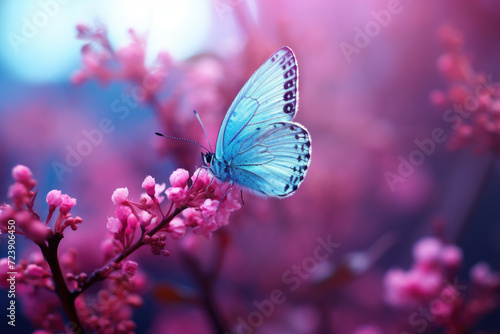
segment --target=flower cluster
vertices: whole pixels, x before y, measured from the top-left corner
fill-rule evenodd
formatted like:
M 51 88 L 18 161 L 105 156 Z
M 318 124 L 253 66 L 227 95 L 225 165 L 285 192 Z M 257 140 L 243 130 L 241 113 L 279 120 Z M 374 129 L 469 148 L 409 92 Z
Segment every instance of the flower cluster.
M 38 244 L 43 253 L 33 253 L 30 260 L 20 260 L 15 267 L 17 283 L 22 283 L 28 293 L 22 294 L 19 287 L 19 294 L 26 304 L 37 303 L 45 306 L 45 312 L 36 312 L 28 316 L 35 325 L 45 329 L 64 328 L 57 299 L 47 297 L 47 292 L 63 291 L 72 298 L 66 308 L 73 303 L 82 325 L 100 333 L 116 330 L 125 333 L 134 332 L 135 324 L 132 320 L 132 308 L 143 304 L 139 292 L 143 290 L 145 279 L 138 271 L 138 263 L 126 259 L 130 254 L 144 244 L 149 245 L 154 254 L 169 254 L 165 249 L 167 234 L 173 239 L 181 238 L 186 232 L 187 227 L 192 227 L 194 234 L 201 234 L 209 238 L 215 230 L 227 224 L 230 213 L 241 207 L 237 188 L 217 180 L 205 169 L 199 169 L 193 174 L 189 185 L 189 173 L 182 169 L 175 170 L 170 177 L 171 187 L 167 189 L 165 184 L 157 184 L 152 176 L 147 176 L 141 185 L 145 191 L 138 202 L 130 200 L 128 188 L 117 188 L 110 198 L 116 206 L 114 217 L 108 218 L 107 227 L 112 236 L 103 242 L 103 251 L 108 264 L 89 275 L 77 272 L 77 250 L 70 249 L 58 259 L 57 248 L 66 228 L 76 230 L 82 221 L 81 217 L 73 217 L 70 211 L 77 201 L 59 190 L 52 190 L 45 196 L 50 209 L 44 224 L 33 208 L 36 193 L 32 190 L 36 184 L 31 172 L 25 165 L 14 166 L 12 174 L 16 182 L 9 188 L 9 196 L 12 200 L 12 205 L 3 204 L 1 214 L 1 229 L 7 231 L 9 220 L 16 220 L 16 232 L 24 234 Z M 99 291 L 97 300 L 79 297 L 89 286 L 106 278 L 105 286 Z M 168 211 L 164 214 L 161 206 L 166 197 L 171 201 Z M 8 272 L 8 259 L 0 259 L 2 273 Z M 0 287 L 8 288 L 8 276 L 1 274 Z M 58 213 L 53 229 L 48 226 L 57 209 Z M 141 234 L 139 240 L 134 240 L 139 229 Z
M 17 233 L 23 234 L 30 239 L 36 242 L 43 242 L 50 235 L 54 233 L 58 233 L 62 234 L 68 226 L 75 231 L 83 220 L 79 217 L 72 217 L 70 211 L 72 207 L 76 205 L 76 199 L 72 198 L 58 190 L 52 190 L 46 195 L 46 200 L 49 205 L 49 212 L 45 223 L 41 221 L 38 213 L 33 210 L 34 203 L 37 193 L 32 190 L 36 183 L 29 168 L 22 165 L 17 165 L 12 169 L 12 173 L 15 183 L 10 186 L 8 194 L 12 201 L 12 205 L 4 204 L 0 205 L 0 231 L 4 234 L 7 230 L 8 222 L 14 219 Z M 54 212 L 59 207 L 59 214 L 52 230 L 48 226 Z
M 460 32 L 445 24 L 439 31 L 439 37 L 446 51 L 437 61 L 438 70 L 448 82 L 449 86 L 446 91 L 436 90 L 431 93 L 430 98 L 432 103 L 441 109 L 446 109 L 442 119 L 452 126 L 454 132 L 449 143 L 450 149 L 457 149 L 470 144 L 475 144 L 477 151 L 491 151 L 500 154 L 500 87 L 492 81 L 491 75 L 477 73 L 472 66 L 469 59 L 463 51 L 464 39 Z
M 141 296 L 145 289 L 146 283 L 146 278 L 144 274 L 138 271 L 138 264 L 132 261 L 128 261 L 117 266 L 117 270 L 114 271 L 104 285 L 97 293 L 95 297 L 82 298 L 76 299 L 76 307 L 81 320 L 84 324 L 94 332 L 101 333 L 117 332 L 124 333 L 134 333 L 136 326 L 135 322 L 131 320 L 133 309 L 143 305 L 143 300 Z
M 499 295 L 500 289 L 500 274 L 493 273 L 486 263 L 478 263 L 470 270 L 471 284 L 460 283 L 457 278 L 457 274 L 462 262 L 462 250 L 455 245 L 445 244 L 437 238 L 429 237 L 420 240 L 414 245 L 413 252 L 414 262 L 411 269 L 407 271 L 400 269 L 392 269 L 387 272 L 384 279 L 386 298 L 387 302 L 396 307 L 416 307 L 428 304 L 428 309 L 419 309 L 437 324 L 451 328 L 470 328 L 482 316 L 492 311 L 500 301 Z
M 172 61 L 170 55 L 164 52 L 160 52 L 151 67 L 145 66 L 146 48 L 146 39 L 138 34 L 132 29 L 128 30 L 131 38 L 130 44 L 116 51 L 112 49 L 107 36 L 107 32 L 105 26 L 99 25 L 93 28 L 80 23 L 77 27 L 77 38 L 86 41 L 81 50 L 82 56 L 82 68 L 73 73 L 71 80 L 74 84 L 80 84 L 90 79 L 96 78 L 100 82 L 105 84 L 113 80 L 128 80 L 137 84 L 132 92 L 134 99 L 142 101 L 148 101 L 153 98 L 155 93 L 164 81 L 167 72 L 170 69 Z
M 150 245 L 153 253 L 168 255 L 168 251 L 165 250 L 167 234 L 174 240 L 184 236 L 187 227 L 193 228 L 193 233 L 201 234 L 210 239 L 213 232 L 228 223 L 228 219 L 231 212 L 241 207 L 238 195 L 238 189 L 227 183 L 222 183 L 203 168 L 199 168 L 191 178 L 192 184 L 188 187 L 189 174 L 186 170 L 178 169 L 172 173 L 169 179 L 172 186 L 165 191 L 166 185 L 156 183 L 153 177 L 147 176 L 141 186 L 147 191 L 141 195 L 139 202 L 135 202 L 129 198 L 129 192 L 127 188 L 117 188 L 112 196 L 112 201 L 116 205 L 115 216 L 108 218 L 107 227 L 113 236 L 113 242 L 104 241 L 105 252 L 110 257 L 117 252 L 123 252 L 131 246 L 139 226 L 142 234 L 142 241 L 146 244 Z M 165 200 L 164 192 L 171 203 L 168 212 L 164 215 L 160 205 Z M 174 207 L 183 211 L 183 218 L 176 216 L 171 219 L 168 218 Z

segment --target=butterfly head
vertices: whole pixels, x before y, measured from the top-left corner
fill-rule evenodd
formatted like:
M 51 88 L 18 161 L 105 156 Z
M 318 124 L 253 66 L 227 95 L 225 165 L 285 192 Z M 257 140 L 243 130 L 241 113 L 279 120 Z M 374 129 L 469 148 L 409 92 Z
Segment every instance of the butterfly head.
M 214 158 L 214 153 L 210 152 L 204 153 L 202 151 L 201 155 L 202 157 L 202 161 L 205 166 L 209 167 L 213 164 Z

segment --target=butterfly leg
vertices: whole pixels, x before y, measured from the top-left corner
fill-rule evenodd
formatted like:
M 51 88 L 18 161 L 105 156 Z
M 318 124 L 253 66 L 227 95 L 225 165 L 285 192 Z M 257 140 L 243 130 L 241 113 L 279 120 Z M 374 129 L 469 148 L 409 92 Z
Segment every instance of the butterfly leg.
M 216 211 L 218 211 L 219 207 L 224 200 L 226 199 L 229 192 L 230 191 L 233 189 L 233 183 L 234 182 L 230 181 L 229 180 L 230 186 L 227 191 L 226 191 L 224 195 L 219 202 L 218 206 L 217 207 Z
M 215 178 L 215 176 L 213 176 L 206 188 L 205 191 L 209 191 L 208 190 L 212 184 Z
M 243 194 L 241 189 L 240 191 L 241 201 L 242 205 L 244 205 Z

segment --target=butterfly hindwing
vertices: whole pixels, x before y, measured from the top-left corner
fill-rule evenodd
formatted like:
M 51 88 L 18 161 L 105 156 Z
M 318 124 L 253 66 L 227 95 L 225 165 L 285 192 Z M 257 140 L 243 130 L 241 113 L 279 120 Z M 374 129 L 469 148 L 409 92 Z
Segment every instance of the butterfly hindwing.
M 235 142 L 243 139 L 249 135 L 254 127 L 264 127 L 268 124 L 286 121 L 290 121 L 296 113 L 298 101 L 298 69 L 295 56 L 292 50 L 287 47 L 283 47 L 274 54 L 254 73 L 241 90 L 231 105 L 225 117 L 218 135 L 216 149 L 216 158 L 229 157 L 237 153 L 232 146 Z
M 259 193 L 269 196 L 285 197 L 293 194 L 298 188 L 304 179 L 310 164 L 311 152 L 311 143 L 308 131 L 301 124 L 290 122 L 280 122 L 269 125 L 261 134 L 255 129 L 256 135 L 250 137 L 240 145 L 240 153 L 235 156 L 232 162 L 233 168 L 237 171 L 234 182 L 248 187 Z

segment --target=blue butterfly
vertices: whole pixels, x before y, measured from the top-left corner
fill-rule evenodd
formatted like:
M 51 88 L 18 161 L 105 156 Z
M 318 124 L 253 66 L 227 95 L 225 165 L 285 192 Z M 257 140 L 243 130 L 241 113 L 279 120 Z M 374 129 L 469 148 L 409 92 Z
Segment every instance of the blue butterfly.
M 294 194 L 304 179 L 310 164 L 311 152 L 311 140 L 307 129 L 300 124 L 292 122 L 298 107 L 298 65 L 293 51 L 287 47 L 282 47 L 267 60 L 251 77 L 243 87 L 231 105 L 223 121 L 218 134 L 215 153 L 209 152 L 202 154 L 204 165 L 221 181 L 239 185 L 262 195 L 272 197 L 286 197 Z

